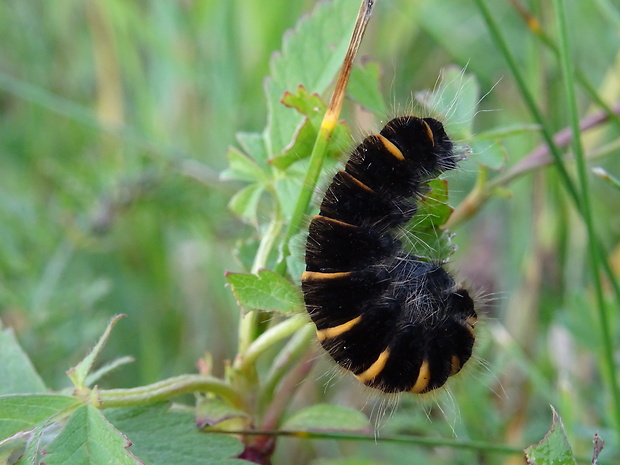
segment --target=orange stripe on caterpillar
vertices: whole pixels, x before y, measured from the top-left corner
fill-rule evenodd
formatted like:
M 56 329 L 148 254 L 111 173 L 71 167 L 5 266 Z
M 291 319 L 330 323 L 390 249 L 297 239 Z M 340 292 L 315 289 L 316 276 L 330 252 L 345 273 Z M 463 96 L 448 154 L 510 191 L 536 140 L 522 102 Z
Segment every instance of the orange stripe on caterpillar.
M 321 342 L 325 340 L 337 337 L 348 331 L 360 321 L 362 317 L 360 316 L 346 322 L 337 326 L 316 331 L 317 339 Z

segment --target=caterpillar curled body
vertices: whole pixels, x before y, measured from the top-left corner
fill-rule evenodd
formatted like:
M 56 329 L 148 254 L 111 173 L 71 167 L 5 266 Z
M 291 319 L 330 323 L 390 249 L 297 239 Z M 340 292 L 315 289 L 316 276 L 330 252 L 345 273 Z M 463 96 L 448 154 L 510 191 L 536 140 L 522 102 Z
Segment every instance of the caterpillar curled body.
M 449 377 L 457 373 L 470 358 L 475 339 L 474 328 L 477 318 L 472 297 L 438 263 L 428 262 L 406 253 L 397 237 L 398 228 L 411 219 L 416 211 L 416 202 L 424 192 L 428 181 L 442 172 L 456 167 L 453 145 L 440 122 L 434 119 L 408 116 L 392 119 L 379 134 L 370 135 L 352 152 L 344 170 L 337 172 L 322 201 L 319 214 L 311 220 L 306 248 L 306 269 L 302 277 L 302 288 L 308 312 L 317 329 L 317 336 L 322 345 L 339 365 L 352 372 L 361 383 L 388 393 L 404 392 L 425 393 L 444 385 Z

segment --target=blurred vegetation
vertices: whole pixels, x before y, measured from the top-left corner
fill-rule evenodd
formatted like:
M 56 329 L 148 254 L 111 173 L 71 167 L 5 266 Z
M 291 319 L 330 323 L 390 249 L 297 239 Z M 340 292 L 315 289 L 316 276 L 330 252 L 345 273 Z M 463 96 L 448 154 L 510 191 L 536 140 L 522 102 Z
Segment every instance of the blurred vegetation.
M 267 122 L 263 86 L 271 54 L 280 48 L 282 36 L 315 1 L 115 0 L 53 2 L 8 0 L 0 3 L 0 239 L 0 318 L 13 329 L 48 385 L 58 389 L 68 386 L 64 371 L 83 356 L 112 315 L 125 312 L 130 317 L 118 326 L 105 351 L 116 356 L 131 354 L 137 362 L 110 375 L 102 384 L 117 387 L 140 385 L 194 370 L 195 361 L 207 351 L 213 355 L 215 375 L 235 356 L 239 311 L 224 281 L 224 270 L 245 270 L 232 254 L 236 243 L 253 232 L 229 212 L 226 204 L 241 185 L 220 181 L 219 174 L 226 166 L 225 154 L 237 131 L 261 131 Z M 439 400 L 445 415 L 406 396 L 380 434 L 391 432 L 487 441 L 519 448 L 539 440 L 549 428 L 551 402 L 561 415 L 578 456 L 588 457 L 595 430 L 608 442 L 600 463 L 613 463 L 620 455 L 612 385 L 603 368 L 605 360 L 587 230 L 555 168 L 537 168 L 512 180 L 468 221 L 456 225 L 454 270 L 489 300 L 478 355 L 482 362 L 452 387 L 452 401 Z M 477 77 L 485 96 L 474 119 L 477 133 L 511 125 L 536 124 L 494 37 L 490 35 L 477 2 L 457 0 L 379 0 L 361 52 L 382 64 L 383 95 L 394 105 L 389 115 L 369 115 L 352 106 L 344 110 L 347 123 L 356 136 L 378 128 L 390 115 L 413 107 L 413 93 L 434 87 L 441 68 L 455 63 Z M 558 48 L 555 10 L 549 1 L 487 2 L 551 133 L 569 126 L 570 113 L 557 55 L 535 35 L 541 31 Z M 594 93 L 575 82 L 580 119 L 603 110 L 596 100 L 612 105 L 620 100 L 620 4 L 614 0 L 566 3 L 570 29 L 570 55 Z M 353 454 L 393 463 L 458 463 L 487 463 L 499 463 L 500 455 L 413 448 L 409 445 L 318 442 L 283 439 L 274 461 L 283 464 L 293 452 L 300 460 Z M 594 229 L 604 248 L 603 256 L 617 276 L 620 269 L 620 190 L 599 178 L 589 177 Z M 329 364 L 319 363 L 298 397 L 300 405 L 322 400 L 365 408 L 369 398 L 348 377 L 324 389 Z M 583 146 L 590 166 L 600 166 L 619 178 L 618 145 L 620 122 L 610 119 L 583 133 Z M 509 169 L 545 142 L 533 129 L 501 140 Z M 450 177 L 450 203 L 458 206 L 475 185 L 479 167 L 469 159 Z M 617 352 L 619 306 L 610 279 L 603 278 L 602 289 L 609 316 L 608 329 Z M 523 5 L 539 19 L 541 29 L 529 29 L 515 5 Z M 566 163 L 568 175 L 577 180 L 574 163 Z M 572 152 L 564 139 L 562 155 Z

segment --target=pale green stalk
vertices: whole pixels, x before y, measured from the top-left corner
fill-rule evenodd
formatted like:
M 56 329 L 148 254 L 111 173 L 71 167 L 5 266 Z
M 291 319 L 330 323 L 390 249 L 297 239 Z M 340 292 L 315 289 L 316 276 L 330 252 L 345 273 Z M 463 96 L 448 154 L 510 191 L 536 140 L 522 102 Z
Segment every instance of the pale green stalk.
M 574 68 L 571 55 L 568 34 L 568 24 L 564 0 L 554 0 L 556 20 L 559 27 L 560 41 L 560 60 L 568 108 L 569 121 L 573 135 L 572 144 L 576 162 L 578 179 L 581 192 L 582 215 L 587 230 L 589 255 L 601 334 L 603 354 L 603 372 L 608 381 L 613 399 L 615 427 L 616 431 L 620 431 L 620 390 L 617 379 L 610 322 L 612 318 L 604 296 L 600 274 L 599 251 L 598 246 L 599 242 L 597 238 L 593 219 L 589 185 L 588 172 L 580 133 L 579 118 L 573 72 Z
M 229 384 L 216 377 L 193 374 L 188 374 L 167 379 L 148 385 L 134 388 L 122 389 L 101 390 L 96 393 L 102 408 L 125 407 L 149 404 L 167 400 L 180 394 L 198 392 L 209 392 L 217 395 L 225 399 L 234 407 L 243 408 L 244 404 L 242 395 Z

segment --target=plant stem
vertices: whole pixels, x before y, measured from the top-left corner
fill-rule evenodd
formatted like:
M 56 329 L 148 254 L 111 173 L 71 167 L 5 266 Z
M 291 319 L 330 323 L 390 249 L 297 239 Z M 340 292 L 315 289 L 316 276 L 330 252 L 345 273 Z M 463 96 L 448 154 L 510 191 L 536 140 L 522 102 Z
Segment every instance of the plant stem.
M 305 379 L 316 362 L 316 358 L 307 352 L 305 357 L 301 362 L 297 364 L 293 370 L 288 373 L 281 385 L 278 394 L 270 405 L 263 419 L 262 425 L 262 429 L 276 429 L 280 423 L 281 418 L 295 393 L 301 385 L 303 380 Z
M 309 168 L 304 179 L 301 191 L 299 196 L 283 242 L 282 253 L 275 270 L 278 274 L 285 275 L 287 267 L 286 260 L 290 253 L 289 241 L 299 230 L 305 216 L 320 175 L 328 146 L 341 110 L 347 85 L 354 60 L 360 45 L 370 17 L 373 4 L 373 0 L 363 0 L 361 4 L 348 48 L 328 107 L 321 124 L 310 158 Z
M 550 150 L 548 144 L 544 143 L 538 146 L 509 169 L 490 180 L 483 185 L 484 189 L 480 190 L 480 176 L 471 192 L 467 196 L 456 208 L 443 228 L 452 229 L 471 218 L 492 196 L 497 189 L 506 186 L 516 179 L 535 170 L 553 163 L 553 159 L 550 155 Z M 583 118 L 580 123 L 580 130 L 583 132 L 599 126 L 609 120 L 607 111 L 601 111 L 595 114 Z M 553 135 L 553 141 L 557 147 L 564 147 L 570 144 L 572 140 L 572 132 L 568 126 Z M 616 149 L 620 142 L 613 142 L 591 154 L 589 158 L 595 158 Z M 620 101 L 611 106 L 614 114 L 620 114 Z
M 500 32 L 499 27 L 495 20 L 492 16 L 484 0 L 474 0 L 484 19 L 491 35 L 494 41 L 500 49 L 505 59 L 518 86 L 520 92 L 530 112 L 536 121 L 540 126 L 542 135 L 554 160 L 555 165 L 559 172 L 562 181 L 571 198 L 580 210 L 580 200 L 578 192 L 564 165 L 561 154 L 554 142 L 552 134 L 541 112 L 537 106 L 536 101 L 529 89 L 520 67 Z
M 310 323 L 296 332 L 273 362 L 270 370 L 265 379 L 261 392 L 261 405 L 266 405 L 271 402 L 276 386 L 287 372 L 293 363 L 309 350 L 309 342 L 315 334 L 315 327 Z
M 601 167 L 596 167 L 592 169 L 593 174 L 594 174 L 614 187 L 620 191 L 620 180 L 609 173 Z
M 260 243 L 251 269 L 251 273 L 256 273 L 261 269 L 265 267 L 267 263 L 269 254 L 270 254 L 279 236 L 284 224 L 284 221 L 279 204 L 274 201 L 274 211 L 273 218 L 263 236 Z
M 244 404 L 243 397 L 231 385 L 220 379 L 210 376 L 191 374 L 171 378 L 152 384 L 135 388 L 103 390 L 97 392 L 102 408 L 126 407 L 149 404 L 167 400 L 180 394 L 196 392 L 210 392 L 224 398 L 234 407 L 243 408 Z
M 377 443 L 387 443 L 415 445 L 429 447 L 447 447 L 451 449 L 471 450 L 475 451 L 505 454 L 523 454 L 523 449 L 519 447 L 514 447 L 480 441 L 468 441 L 432 438 L 408 435 L 381 436 L 353 433 L 329 432 L 305 431 L 269 430 L 225 431 L 212 430 L 209 434 L 234 434 L 268 436 L 293 437 L 308 439 L 328 439 L 342 441 L 357 441 Z
M 306 358 L 296 365 L 295 369 L 289 372 L 279 389 L 278 393 L 270 404 L 264 416 L 260 430 L 275 430 L 280 425 L 281 419 L 296 392 L 314 365 L 316 359 L 311 357 L 307 352 Z M 271 435 L 258 435 L 253 442 L 255 447 L 259 450 L 266 449 L 269 445 L 273 446 L 274 437 Z
M 444 230 L 453 228 L 456 225 L 466 221 L 474 215 L 478 211 L 480 207 L 490 196 L 491 192 L 488 187 L 488 173 L 489 169 L 485 166 L 480 166 L 476 183 L 470 192 L 466 197 L 452 213 L 445 224 L 440 227 L 440 229 Z
M 270 328 L 253 341 L 244 353 L 240 354 L 235 365 L 237 369 L 243 372 L 255 363 L 259 356 L 274 345 L 277 342 L 288 337 L 303 327 L 308 324 L 308 318 L 304 315 L 296 315 L 281 322 Z
M 547 148 L 560 172 L 562 180 L 567 191 L 577 210 L 583 217 L 583 213 L 580 198 L 577 191 L 564 166 L 560 152 L 551 135 L 550 131 L 545 123 L 532 95 L 527 86 L 521 71 L 501 34 L 498 26 L 494 19 L 490 14 L 484 0 L 475 0 L 478 7 L 486 22 L 492 37 L 498 45 L 504 56 L 518 85 L 520 91 L 531 113 L 541 128 L 541 132 L 545 141 Z M 605 255 L 605 251 L 600 244 L 600 241 L 596 241 L 595 246 L 603 264 L 603 268 L 607 277 L 612 284 L 616 296 L 616 300 L 620 303 L 620 286 L 617 281 L 616 277 Z
M 284 221 L 279 207 L 276 203 L 272 220 L 265 232 L 260 242 L 251 270 L 252 273 L 257 273 L 260 269 L 265 267 L 267 262 L 268 257 L 283 227 Z M 259 311 L 252 311 L 242 315 L 239 325 L 239 340 L 237 353 L 239 357 L 244 355 L 256 337 L 256 330 L 260 313 Z
M 517 0 L 509 0 L 515 9 L 524 21 L 530 31 L 559 59 L 560 51 L 557 46 L 548 35 L 545 34 L 543 29 L 535 16 L 529 11 Z M 620 128 L 620 119 L 618 113 L 612 110 L 601 97 L 594 86 L 590 82 L 580 68 L 575 67 L 574 74 L 577 80 L 581 85 L 587 94 L 602 108 L 605 113 L 616 126 Z
M 604 373 L 609 378 L 614 405 L 614 419 L 616 426 L 620 428 L 620 391 L 615 374 L 615 367 L 613 363 L 613 349 L 608 327 L 608 311 L 605 304 L 600 285 L 599 266 L 599 260 L 614 289 L 616 300 L 620 301 L 620 287 L 608 261 L 603 248 L 595 233 L 591 216 L 585 159 L 579 137 L 580 131 L 577 116 L 576 102 L 572 80 L 572 65 L 568 51 L 566 26 L 563 13 L 563 5 L 560 0 L 554 0 L 561 32 L 560 60 L 567 90 L 570 108 L 571 128 L 572 134 L 578 141 L 574 143 L 575 154 L 581 165 L 578 169 L 580 186 L 584 190 L 581 197 L 565 168 L 559 151 L 527 85 L 519 68 L 484 0 L 474 0 L 486 22 L 492 37 L 502 52 L 523 97 L 533 117 L 541 127 L 541 131 L 549 150 L 560 173 L 561 179 L 576 209 L 582 217 L 587 228 L 589 237 L 588 246 L 590 250 L 592 268 L 595 272 L 593 276 L 601 326 L 605 356 L 605 366 Z M 583 201 L 589 204 L 583 206 Z
M 550 150 L 548 144 L 541 144 L 508 170 L 495 178 L 489 182 L 488 187 L 490 189 L 506 185 L 514 179 L 522 175 L 541 167 L 551 164 L 554 160 L 550 155 Z M 583 132 L 596 127 L 609 120 L 608 115 L 606 111 L 602 111 L 586 117 L 581 120 L 579 124 L 580 131 Z M 569 145 L 573 139 L 573 133 L 570 127 L 566 127 L 553 135 L 553 141 L 557 147 L 563 147 Z M 620 102 L 616 102 L 612 107 L 613 114 L 620 115 Z
M 616 431 L 620 430 L 620 390 L 616 375 L 612 337 L 611 333 L 609 309 L 605 301 L 599 269 L 599 255 L 598 244 L 593 219 L 588 178 L 588 172 L 581 140 L 577 104 L 573 79 L 573 66 L 568 35 L 568 22 L 563 0 L 554 0 L 554 4 L 560 37 L 560 60 L 565 88 L 570 126 L 573 134 L 573 150 L 576 161 L 578 180 L 580 185 L 582 213 L 587 232 L 591 268 L 603 346 L 604 373 L 609 383 L 613 400 Z

